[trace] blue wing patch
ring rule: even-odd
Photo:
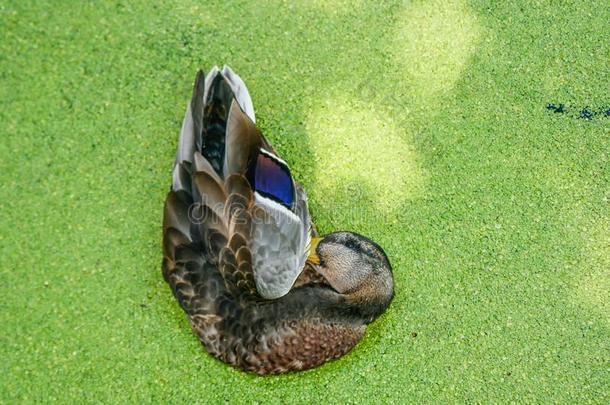
[[[247,177],[254,191],[283,205],[292,210],[293,205],[295,198],[295,190],[293,181],[288,167],[285,163],[263,149],[261,149],[258,154],[256,161],[252,163],[247,173]]]

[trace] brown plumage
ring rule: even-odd
[[[252,182],[266,182],[259,172],[252,176],[259,154],[265,153],[259,165],[277,164],[286,177],[289,171],[253,122],[254,114],[247,90],[237,75],[225,67],[222,72],[216,69],[206,79],[201,71],[197,75],[192,100],[187,110],[174,167],[172,187],[165,202],[163,229],[163,274],[179,303],[186,313],[193,329],[210,354],[236,367],[261,374],[277,373],[314,367],[348,352],[361,338],[367,325],[384,311],[394,294],[390,264],[382,249],[367,238],[347,232],[329,234],[313,247],[311,257],[299,271],[299,275],[281,282],[292,285],[290,291],[277,299],[265,299],[257,286],[276,282],[254,264],[264,256],[266,243],[281,247],[281,239],[267,228],[256,228],[257,221],[269,214],[260,201],[277,198],[278,203],[270,204],[292,219],[306,204],[306,197],[302,188],[291,180],[278,191],[265,183],[260,187]],[[310,224],[300,224],[309,235],[299,243],[308,243],[310,236],[317,236]],[[294,190],[295,202],[291,202],[289,190]],[[308,221],[308,212],[301,211],[301,217]]]

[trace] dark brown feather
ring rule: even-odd
[[[206,159],[197,151],[194,154],[194,158],[195,172],[204,172],[211,176],[218,184],[223,184],[223,182],[216,171]]]
[[[175,192],[169,192],[165,200],[163,226],[164,230],[171,228],[173,228],[185,235],[190,235],[190,222],[188,213],[189,207],[183,200],[179,198]]]
[[[248,247],[247,246],[247,242],[243,235],[239,234],[240,233],[236,233],[234,234],[233,234],[229,243],[229,248],[236,254],[240,248],[244,247],[243,248],[249,251]]]
[[[251,161],[254,159],[262,145],[262,136],[260,132],[249,118],[241,109],[237,103],[233,100],[228,116],[226,135],[226,160],[225,175],[228,176],[235,173],[243,175],[247,170]]]
[[[175,252],[177,247],[185,245],[188,245],[191,241],[185,234],[172,227],[166,229],[163,243],[164,249],[164,253],[165,257],[171,258],[175,258]]]
[[[214,180],[213,176],[206,172],[196,172],[193,178],[193,188],[195,192],[193,197],[197,202],[207,206],[220,218],[224,218],[224,209],[227,197],[224,189],[222,185]]]
[[[236,194],[242,196],[245,200],[249,201],[253,201],[253,195],[251,186],[244,175],[235,173],[228,176],[225,181],[225,188],[229,195]]]

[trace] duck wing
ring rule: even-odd
[[[272,147],[254,124],[254,112],[247,88],[238,76],[225,66],[222,71],[215,67],[205,79],[202,72],[198,72],[191,102],[188,106],[182,128],[173,174],[172,188],[166,200],[164,220],[164,274],[168,277],[176,263],[177,247],[192,244],[200,245],[207,263],[215,263],[223,280],[225,289],[234,297],[275,299],[287,294],[305,265],[310,243],[311,233],[306,193],[293,181],[287,164],[276,155]]]
[[[249,238],[247,244],[250,250],[257,291],[263,297],[269,299],[278,298],[288,293],[305,264],[311,240],[311,232],[306,194],[293,180],[288,165],[272,151],[268,149],[268,144],[254,124],[235,102],[233,104],[228,117],[225,162],[225,176],[241,175],[246,177],[251,188],[253,199],[248,211],[252,219]]]

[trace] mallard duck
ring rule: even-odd
[[[311,368],[347,353],[362,337],[366,327],[386,309],[393,297],[393,277],[390,263],[382,248],[370,239],[352,232],[335,232],[319,238],[310,218],[306,194],[301,185],[294,181],[289,168],[256,126],[253,105],[245,83],[226,65],[221,71],[215,66],[207,76],[200,70],[196,77],[192,99],[186,110],[173,169],[172,185],[165,202],[163,225],[163,275],[186,314],[193,330],[210,354],[235,367],[261,374],[272,374]]]

